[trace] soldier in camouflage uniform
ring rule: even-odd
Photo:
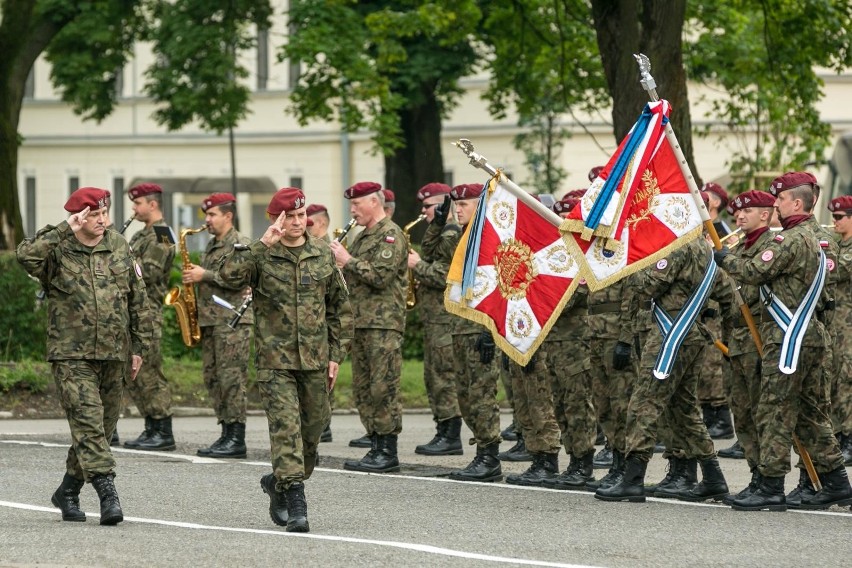
[[[352,364],[354,397],[361,421],[371,438],[371,450],[360,460],[348,460],[344,465],[345,469],[380,473],[398,471],[397,438],[402,429],[402,408],[399,392],[402,360],[401,347],[405,323],[408,247],[402,230],[384,213],[384,195],[379,184],[371,182],[360,182],[347,189],[343,196],[350,200],[350,214],[363,229],[347,252],[340,242],[333,241],[330,246],[349,286],[357,333],[352,344]]]
[[[113,525],[123,520],[123,514],[113,480],[116,464],[109,447],[109,441],[118,420],[125,376],[132,380],[137,376],[151,341],[152,327],[141,270],[123,237],[107,228],[110,191],[85,186],[74,192],[64,206],[71,216],[57,226],[46,226],[34,238],[25,240],[17,247],[17,258],[28,273],[40,281],[48,301],[47,359],[52,362],[52,370],[61,402],[70,427],[72,444],[68,451],[65,478],[50,500],[61,510],[64,521],[85,521],[86,517],[79,507],[79,492],[85,482],[93,483],[100,500],[102,525]]]
[[[827,271],[819,243],[806,223],[815,200],[815,177],[805,172],[789,172],[773,180],[770,191],[777,198],[775,207],[784,230],[769,241],[759,255],[751,259],[738,259],[726,254],[725,250],[716,252],[717,262],[739,282],[767,286],[772,298],[771,310],[767,306],[760,328],[763,344],[760,397],[755,415],[759,435],[761,480],[757,490],[742,498],[733,499],[733,508],[739,510],[787,510],[783,478],[790,469],[790,449],[794,433],[809,451],[823,485],[822,491],[800,495],[800,507],[808,509],[825,508],[833,504],[852,504],[852,493],[837,440],[833,435],[830,419],[823,404],[824,390],[822,368],[828,335],[816,313],[824,302],[819,285]],[[771,317],[772,313],[784,312],[784,308],[797,315],[804,314],[798,321],[789,320],[789,334]]]
[[[245,458],[246,392],[251,335],[251,327],[254,322],[253,311],[250,306],[233,328],[228,325],[234,317],[232,312],[215,303],[214,295],[239,308],[250,296],[250,289],[227,286],[217,274],[222,259],[233,251],[235,244],[250,244],[250,239],[241,235],[234,227],[236,197],[229,193],[216,193],[204,198],[201,206],[208,231],[214,238],[208,242],[200,266],[193,265],[182,273],[184,286],[198,285],[196,293],[198,320],[201,331],[201,344],[204,381],[211,399],[221,431],[221,436],[208,447],[197,450],[198,455],[206,457],[231,458]]]
[[[461,455],[463,451],[460,436],[462,420],[458,402],[454,377],[451,326],[454,318],[444,307],[443,299],[448,271],[461,228],[456,223],[444,224],[437,238],[430,239],[428,250],[424,245],[422,258],[415,250],[409,252],[408,265],[419,284],[416,290],[417,304],[423,328],[424,381],[429,402],[436,425],[436,434],[429,443],[416,446],[415,453],[426,455]],[[428,223],[432,223],[435,215],[434,209],[448,198],[451,188],[443,183],[431,183],[422,187],[417,193],[417,198],[422,204],[422,211]]]
[[[838,247],[838,264],[833,272],[836,279],[836,310],[833,321],[836,339],[833,345],[833,382],[831,390],[831,401],[833,428],[840,442],[845,465],[852,466],[852,196],[846,195],[832,199],[829,206],[834,222]]]
[[[314,237],[325,241],[327,244],[331,242],[331,238],[329,232],[330,220],[327,209],[324,205],[318,204],[310,204],[307,208],[307,215],[312,224],[309,224],[308,232]]]
[[[230,289],[252,288],[255,322],[257,382],[268,420],[273,472],[262,477],[261,488],[270,496],[270,517],[289,532],[308,532],[307,507],[304,492],[304,481],[310,477],[317,460],[317,449],[321,433],[330,418],[329,393],[333,388],[353,330],[346,286],[329,248],[323,241],[306,234],[305,197],[300,189],[282,188],[274,196],[267,209],[268,216],[275,220],[260,239],[249,246],[237,245],[237,250],[220,261],[219,279]]]
[[[135,439],[124,442],[125,447],[139,450],[160,451],[175,450],[175,442],[172,431],[171,395],[168,380],[163,372],[161,347],[164,301],[167,292],[172,265],[176,253],[173,243],[162,241],[155,232],[154,226],[170,230],[164,221],[162,211],[161,186],[151,183],[141,183],[128,190],[136,220],[145,223],[145,228],[134,234],[130,241],[130,246],[142,268],[153,326],[153,338],[146,359],[146,364],[139,373],[135,381],[126,380],[125,386],[141,415],[145,417],[145,430]]]

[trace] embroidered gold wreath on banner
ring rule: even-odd
[[[524,243],[511,238],[500,244],[494,254],[494,263],[497,273],[498,287],[503,297],[512,300],[523,299],[530,284],[538,274],[533,261],[532,249]]]
[[[641,208],[638,214],[634,213],[630,215],[626,221],[626,227],[636,229],[632,226],[638,225],[641,221],[649,219],[657,200],[656,197],[660,194],[660,190],[657,179],[653,175],[650,170],[645,170],[642,177],[643,188],[637,191],[632,201],[632,205],[634,206],[645,202],[645,206]]]

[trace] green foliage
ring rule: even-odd
[[[39,283],[29,277],[17,261],[15,252],[0,252],[0,327],[0,360],[44,359],[46,355],[46,330],[47,318],[45,306],[35,297],[40,288]]]
[[[49,364],[44,362],[38,362],[30,360],[25,360],[13,363],[0,364],[0,392],[8,392],[14,389],[21,389],[28,390],[34,393],[44,393],[52,381],[52,378]]]
[[[423,361],[423,330],[422,323],[419,316],[420,312],[418,308],[406,311],[406,323],[402,346],[402,355],[404,359],[418,360]]]

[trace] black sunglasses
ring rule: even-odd
[[[850,216],[850,214],[836,213],[835,212],[832,216],[834,220],[839,221],[846,217]]]

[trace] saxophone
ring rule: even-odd
[[[352,218],[344,228],[335,229],[333,232],[335,241],[340,242],[346,249],[346,244],[344,240],[349,231],[353,228],[356,223],[356,219]]]
[[[406,295],[406,308],[410,310],[416,306],[417,301],[415,292],[418,283],[414,277],[413,272],[409,267],[408,272],[408,283]],[[407,242],[409,251],[413,250],[411,247],[410,230],[417,224],[426,219],[426,215],[421,214],[414,220],[404,226],[402,230]]]
[[[164,304],[175,308],[183,341],[186,346],[193,347],[199,343],[201,338],[201,331],[198,324],[197,309],[194,286],[190,285],[181,290],[179,286],[172,288],[165,297]],[[178,245],[182,260],[182,267],[185,271],[192,266],[186,244],[186,235],[195,234],[207,229],[206,225],[196,229],[182,229],[179,234]]]

